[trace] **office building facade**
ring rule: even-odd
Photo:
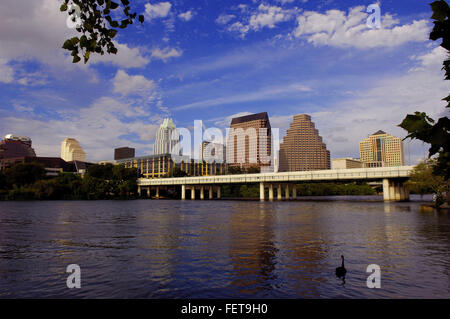
[[[174,174],[174,169],[184,172],[188,176],[207,176],[224,174],[226,169],[225,164],[221,163],[208,163],[205,161],[195,161],[185,156],[178,156],[175,162],[171,154],[164,154],[162,155],[154,155],[118,160],[116,164],[121,164],[128,168],[137,168],[142,176],[145,178],[153,178],[172,177]]]
[[[206,162],[208,163],[212,163],[216,162],[219,163],[223,163],[225,162],[226,152],[226,148],[223,144],[210,142],[208,141],[204,141],[200,146],[200,152],[201,160]]]
[[[359,159],[347,158],[339,158],[337,159],[332,159],[332,168],[333,170],[338,169],[344,169],[363,168],[364,164]]]
[[[11,134],[7,134],[0,143],[0,160],[21,157],[36,157],[36,153],[32,147],[32,142],[30,138],[26,137],[19,136],[15,136]]]
[[[117,160],[129,158],[134,158],[135,156],[135,149],[133,148],[126,147],[122,147],[120,148],[116,148],[114,151],[114,160]]]
[[[404,160],[403,143],[401,138],[390,135],[381,130],[360,142],[360,156],[361,160],[364,164],[364,167],[387,167],[404,166]]]
[[[330,169],[330,152],[327,150],[326,145],[323,141],[309,115],[302,114],[300,115],[295,115],[280,146],[279,157],[279,164],[278,171],[282,172],[297,171],[324,170]]]
[[[251,168],[260,168],[261,172],[268,171],[273,163],[272,148],[272,134],[270,122],[267,112],[255,114],[234,118],[232,119],[227,139],[226,152],[226,162],[229,167],[239,167],[245,170]]]

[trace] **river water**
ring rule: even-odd
[[[0,202],[0,298],[47,297],[80,298],[356,298],[450,298],[450,214],[422,207],[419,198],[407,203],[384,203],[377,197],[334,197],[290,202],[226,201],[177,201],[173,200]],[[369,289],[366,284],[368,264],[378,264],[381,270],[381,289]],[[81,267],[81,289],[68,289],[66,268],[71,263]],[[345,255],[346,283],[334,276],[335,268],[340,265],[340,255]]]

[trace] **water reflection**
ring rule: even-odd
[[[450,244],[450,214],[422,208],[420,202],[402,203],[327,201],[286,202],[184,201],[162,201],[64,202],[0,203],[0,297],[51,297],[224,298],[372,297],[450,297],[450,256],[447,251]],[[82,267],[82,289],[76,291],[65,288],[66,266],[73,262]],[[368,264],[379,264],[382,271],[382,289],[372,290],[366,287],[366,269]],[[345,283],[336,277],[335,270],[340,264],[340,255],[345,255],[346,278]]]

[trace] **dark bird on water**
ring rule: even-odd
[[[341,255],[342,263],[341,267],[337,267],[336,270],[336,276],[339,278],[345,277],[347,271],[345,267],[344,266],[344,257],[345,256]]]

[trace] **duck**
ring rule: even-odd
[[[345,276],[347,272],[347,271],[344,265],[344,257],[345,256],[341,255],[342,264],[341,267],[337,267],[336,270],[336,276],[339,278],[345,277]]]

